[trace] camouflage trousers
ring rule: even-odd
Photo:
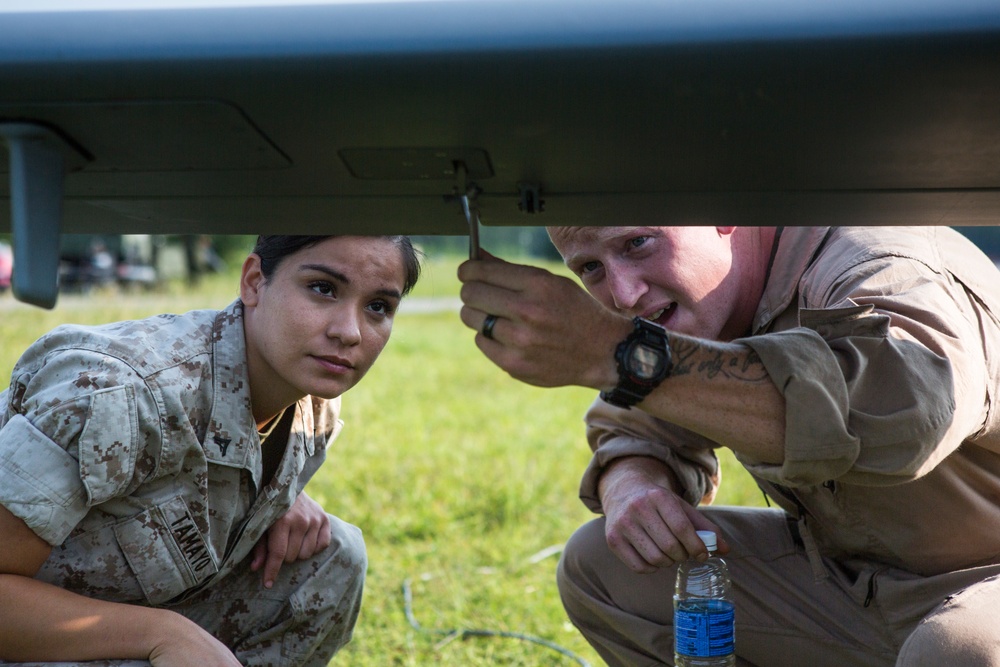
[[[248,558],[223,580],[182,603],[168,607],[195,622],[232,649],[238,660],[245,665],[275,667],[325,667],[336,652],[350,641],[360,608],[367,561],[363,539],[358,528],[331,516],[332,541],[329,547],[307,560],[283,564],[272,588],[266,590],[261,583],[261,573],[250,571]],[[151,662],[143,660],[100,660],[81,662],[48,662],[12,663],[0,661],[0,665],[19,665],[37,667],[149,667]]]

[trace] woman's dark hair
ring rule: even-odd
[[[301,250],[315,245],[334,236],[282,235],[260,235],[252,252],[261,258],[261,270],[266,280],[270,280],[274,272],[285,258]],[[405,279],[402,295],[408,294],[415,285],[420,275],[420,253],[413,245],[409,237],[400,234],[376,237],[390,240],[401,251],[405,272]]]

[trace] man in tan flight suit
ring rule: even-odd
[[[571,280],[492,258],[462,264],[464,318],[485,355],[520,380],[546,386],[576,384],[602,390],[585,419],[594,457],[582,481],[581,498],[602,517],[581,528],[568,543],[558,572],[561,595],[571,619],[610,665],[670,665],[673,652],[672,596],[676,562],[706,554],[694,530],[717,531],[735,587],[737,665],[1000,666],[1000,413],[1000,273],[986,255],[949,228],[857,228],[611,227],[550,229],[554,244],[601,308],[594,307]],[[714,448],[728,446],[779,509],[708,507],[721,480]],[[667,371],[650,371],[651,381],[622,366],[634,348],[625,345],[641,328],[660,345],[647,348],[642,362],[652,370],[665,354]]]

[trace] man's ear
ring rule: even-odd
[[[244,305],[252,307],[256,306],[259,300],[259,292],[266,280],[261,270],[261,259],[257,254],[251,253],[244,261],[241,272],[240,289],[240,298]]]

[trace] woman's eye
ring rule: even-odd
[[[631,248],[637,248],[642,246],[648,241],[649,237],[647,236],[638,236],[630,239],[628,243]]]
[[[327,282],[320,281],[322,282],[315,282],[310,284],[309,287],[312,291],[324,296],[335,296],[335,291],[333,285]]]
[[[394,312],[393,305],[385,301],[376,301],[369,304],[369,309],[381,315],[388,315]]]
[[[581,265],[579,271],[581,275],[588,274],[593,272],[597,270],[600,266],[600,262],[596,261],[591,261],[585,263]]]

